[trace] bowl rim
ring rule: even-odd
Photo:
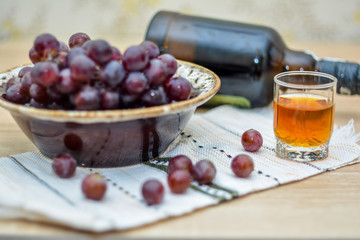
[[[180,63],[192,67],[200,68],[203,71],[208,73],[214,77],[215,81],[215,86],[208,92],[190,99],[163,105],[143,108],[107,110],[93,110],[89,111],[67,110],[63,110],[41,109],[12,103],[0,97],[0,106],[10,111],[10,113],[18,113],[29,117],[43,120],[47,120],[59,122],[79,122],[84,123],[107,122],[115,122],[156,117],[165,115],[169,113],[175,114],[187,109],[195,108],[204,103],[217,93],[221,85],[220,78],[212,71],[200,65],[190,62],[181,60],[176,60]],[[31,64],[23,64],[0,72],[1,73],[6,73],[20,67],[24,67]]]

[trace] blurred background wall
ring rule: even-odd
[[[184,13],[236,21],[266,25],[274,28],[284,37],[285,41],[311,41],[334,42],[360,42],[360,0],[0,0],[0,42],[11,41],[32,41],[37,34],[44,32],[49,32],[53,34],[60,40],[66,41],[71,34],[80,31],[88,33],[93,39],[100,38],[110,39],[114,41],[133,39],[141,41],[144,37],[147,26],[153,15],[160,10],[170,10]]]

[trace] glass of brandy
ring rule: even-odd
[[[276,138],[276,153],[278,157],[303,162],[307,162],[325,159],[328,155],[329,142],[333,131],[334,119],[335,96],[337,79],[333,76],[321,72],[303,71],[291,71],[278,74],[274,78],[274,131]]]

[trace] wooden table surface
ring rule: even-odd
[[[109,239],[121,237],[136,238],[155,238],[159,237],[168,238],[253,238],[360,238],[360,164],[356,164],[325,173],[297,182],[255,193],[212,207],[205,208],[183,216],[169,219],[149,225],[126,231],[97,234],[76,231],[71,229],[48,224],[32,222],[24,220],[0,220],[0,237],[9,236],[49,237],[54,236],[70,239],[104,238]],[[36,150],[34,146],[20,130],[7,111],[0,109],[0,156]],[[311,50],[321,57],[334,57],[360,62],[360,44],[302,43],[293,43],[288,45],[294,49],[306,49]],[[29,62],[27,53],[33,41],[26,42],[0,42],[0,69],[4,70],[13,66]],[[339,125],[345,125],[351,118],[355,120],[356,133],[360,133],[360,96],[337,96],[336,102],[335,123]],[[122,43],[117,46],[122,50],[130,44]]]

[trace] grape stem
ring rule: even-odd
[[[203,105],[203,106],[212,107],[222,105],[231,105],[242,108],[250,108],[251,106],[251,104],[249,100],[245,98],[240,96],[225,95],[219,94],[217,94],[214,96],[208,101],[204,104]]]

